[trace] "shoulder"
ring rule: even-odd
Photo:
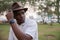
[[[26,19],[26,23],[31,24],[37,24],[35,20],[31,19],[27,18],[29,19]]]

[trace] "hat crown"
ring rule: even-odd
[[[13,2],[12,8],[13,10],[17,8],[22,8],[22,4],[17,2],[15,2],[14,4]]]
[[[12,9],[12,11],[24,10],[26,12],[28,8],[24,8],[21,3],[22,2],[16,2],[14,3],[13,3],[11,7]]]

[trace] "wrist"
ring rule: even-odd
[[[9,22],[11,24],[15,23],[15,20],[14,19],[10,19]]]

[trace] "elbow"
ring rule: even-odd
[[[20,37],[22,38],[18,38],[18,40],[32,40],[34,38],[30,37]]]
[[[23,39],[19,38],[17,39],[20,40],[32,40],[32,38],[21,38]]]

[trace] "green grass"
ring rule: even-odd
[[[0,24],[0,40],[8,40],[8,36],[9,30],[9,25],[5,24]]]
[[[60,24],[56,24],[58,23],[52,25],[52,26],[48,24],[49,25],[45,24],[38,24],[38,30],[39,36],[39,40],[60,40]],[[9,29],[9,25],[5,24],[0,24],[0,40],[8,40]]]
[[[38,29],[39,33],[39,40],[60,40],[60,24],[53,24],[52,26],[50,25],[45,24],[41,25],[43,24],[39,25],[41,24],[37,25],[39,26],[39,31]]]

